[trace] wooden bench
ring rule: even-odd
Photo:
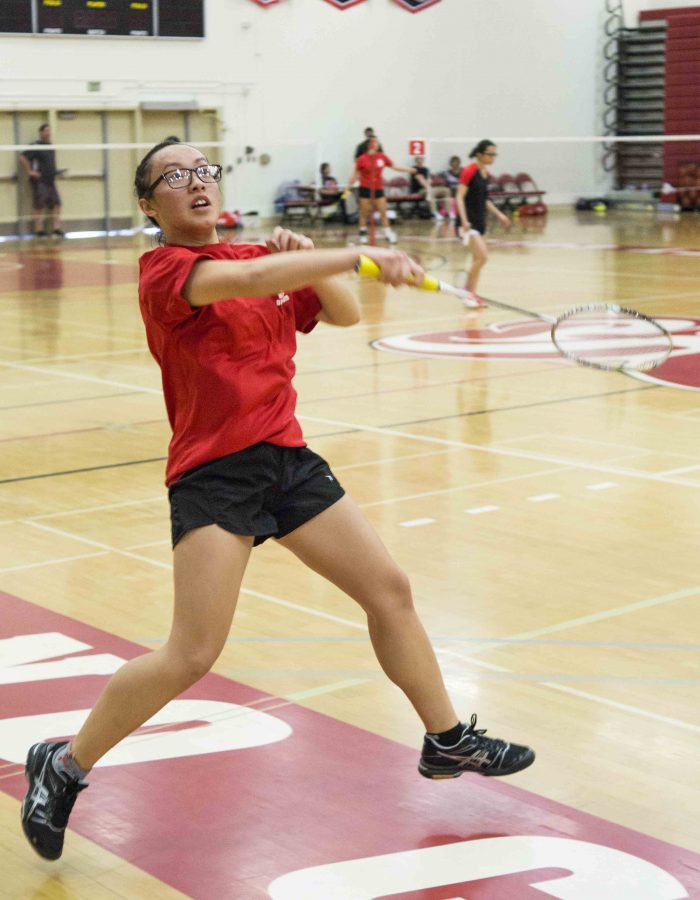
[[[418,214],[419,205],[427,200],[422,193],[409,193],[410,182],[407,178],[397,176],[389,180],[385,184],[385,196],[387,201],[387,205],[395,208],[397,215],[403,218],[409,218]]]

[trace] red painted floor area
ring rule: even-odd
[[[122,756],[92,772],[90,789],[80,796],[71,819],[71,828],[196,900],[252,900],[269,896],[277,900],[454,900],[527,900],[551,896],[579,900],[657,900],[700,896],[700,856],[521,790],[514,784],[473,776],[439,782],[423,780],[416,771],[418,751],[211,674],[179,699],[220,703],[185,705]],[[142,647],[6,594],[0,596],[0,758],[17,763],[17,776],[0,780],[1,788],[18,799],[25,793],[22,758],[31,741],[75,733],[73,710],[88,710],[109,674],[76,674],[76,665],[105,672],[145,651]],[[54,651],[67,636],[88,646],[65,645],[61,654]]]
[[[0,264],[0,293],[59,289],[63,288],[95,286],[104,287],[117,284],[136,283],[138,276],[137,266],[128,264],[111,264],[107,262],[66,260],[61,254],[60,247],[56,248],[43,254],[38,253],[4,252]]]

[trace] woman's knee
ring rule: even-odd
[[[369,614],[399,613],[414,610],[412,592],[409,579],[405,572],[398,566],[390,567],[378,577],[372,586],[372,601],[369,605]]]
[[[200,643],[192,642],[184,643],[170,640],[165,648],[168,655],[174,678],[185,685],[191,685],[198,681],[209,672],[218,658],[223,648],[223,644],[219,642],[205,641]]]

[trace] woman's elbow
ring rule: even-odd
[[[318,321],[337,327],[350,327],[359,323],[361,318],[359,306],[349,306],[339,310],[334,310],[331,315],[328,310],[323,309],[317,317]]]
[[[361,318],[359,309],[347,309],[349,310],[344,310],[340,313],[335,315],[331,323],[332,324],[338,327],[350,327],[359,323]]]

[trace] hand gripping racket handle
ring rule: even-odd
[[[356,272],[362,277],[377,278],[382,271],[375,261],[365,255],[360,255],[356,268]],[[422,290],[434,292],[439,292],[445,290],[446,286],[437,279],[432,276],[427,275],[420,284],[416,284],[411,278],[407,283]]]
[[[423,291],[447,293],[464,300],[470,297],[470,292],[456,287],[446,282],[439,280],[433,276],[427,275],[421,283],[417,284],[411,280],[406,283]],[[482,297],[487,304],[507,311],[517,312],[536,319],[546,322],[551,325],[557,322],[557,318],[528,310],[521,307]],[[355,268],[359,276],[375,278],[380,274],[380,267],[370,258],[364,255],[360,255],[359,260]]]

